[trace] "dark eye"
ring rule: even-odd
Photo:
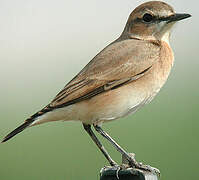
[[[153,16],[151,14],[147,13],[145,15],[144,13],[143,20],[144,22],[148,22],[148,23],[152,21],[153,20]]]

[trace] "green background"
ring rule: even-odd
[[[8,132],[16,127],[32,114],[47,104],[70,79],[79,72],[84,65],[104,47],[119,36],[122,31],[130,11],[144,1],[120,0],[99,0],[72,1],[23,0],[13,1],[0,0],[0,93],[0,138],[4,137]],[[193,0],[187,1],[166,1],[174,6],[177,12],[183,12],[193,14],[192,18],[181,22],[175,27],[170,41],[175,53],[175,64],[169,79],[164,87],[153,101],[135,114],[104,125],[104,129],[123,147],[128,151],[136,153],[136,159],[150,165],[160,169],[162,176],[161,180],[177,180],[198,179],[199,144],[198,146],[199,131],[198,110],[199,104],[198,55],[198,2]],[[27,129],[22,133],[6,143],[0,145],[0,180],[69,180],[83,179],[88,180],[99,179],[99,171],[107,162],[83,129],[81,123],[67,122],[55,122]],[[103,139],[99,137],[115,160],[121,162],[121,155]]]

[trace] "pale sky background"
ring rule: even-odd
[[[123,30],[129,15],[134,8],[145,1],[136,0],[31,0],[0,0],[0,139],[31,115],[50,102],[55,95],[101,50],[119,36]],[[104,127],[112,127],[111,134],[115,134],[120,143],[138,154],[138,157],[163,169],[163,179],[172,179],[173,171],[178,171],[175,179],[188,179],[181,172],[186,165],[190,165],[189,170],[194,180],[198,173],[198,140],[199,136],[198,129],[198,115],[199,83],[198,36],[199,29],[198,0],[169,0],[165,1],[173,6],[177,13],[190,13],[192,18],[181,21],[174,28],[171,38],[171,42],[175,55],[175,63],[168,82],[156,99],[140,113],[134,117],[140,121],[119,121]],[[57,179],[65,173],[65,179],[78,179],[75,169],[79,170],[87,164],[88,160],[85,155],[92,155],[90,161],[92,171],[82,170],[85,174],[92,173],[91,178],[92,180],[105,161],[91,141],[78,125],[70,124],[71,129],[67,125],[46,125],[29,129],[6,144],[0,145],[0,177],[6,180],[13,179],[19,171],[24,180],[29,176],[33,179]],[[146,153],[146,147],[141,142],[146,143],[146,138],[134,143],[126,143],[128,134],[124,129],[132,127],[135,131],[142,126],[147,134],[160,139],[157,143],[150,142],[147,147],[148,153]],[[149,133],[146,119],[156,123],[157,127]],[[73,158],[75,152],[80,163],[76,163],[76,159],[70,161],[70,168],[65,168],[68,159]],[[83,155],[79,154],[80,140],[83,146],[80,150],[88,152]],[[48,178],[38,176],[45,172]],[[55,153],[58,146],[60,153]],[[139,128],[133,127],[140,123]],[[170,154],[164,157],[168,150]],[[74,132],[79,136],[75,138]],[[115,151],[115,156],[120,157]],[[161,121],[163,115],[165,121]],[[124,127],[119,131],[115,130]],[[169,168],[171,163],[173,168]],[[194,174],[194,168],[197,168]]]

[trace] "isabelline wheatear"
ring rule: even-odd
[[[144,105],[150,102],[159,91],[166,81],[172,67],[174,58],[172,50],[169,43],[170,33],[171,27],[178,21],[192,16],[188,14],[178,14],[174,12],[173,8],[164,2],[156,1],[151,1],[138,6],[130,15],[121,36],[105,48],[92,59],[80,72],[77,76],[75,76],[53,100],[53,101],[41,110],[30,117],[20,126],[6,136],[2,142],[6,141],[25,129],[25,128],[51,121],[65,121],[74,120],[82,122],[84,128],[107,159],[112,166],[116,164],[92,131],[91,126],[111,143],[121,154],[125,156],[131,166],[140,168],[141,166],[104,131],[101,128],[102,123],[111,121],[120,118],[136,111]]]

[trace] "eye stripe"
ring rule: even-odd
[[[166,17],[161,17],[153,16],[153,17],[152,21],[148,22],[143,21],[143,20],[144,19],[139,17],[133,20],[132,20],[131,24],[135,23],[136,22],[141,22],[150,23],[154,23],[162,21],[166,21],[170,18]]]

